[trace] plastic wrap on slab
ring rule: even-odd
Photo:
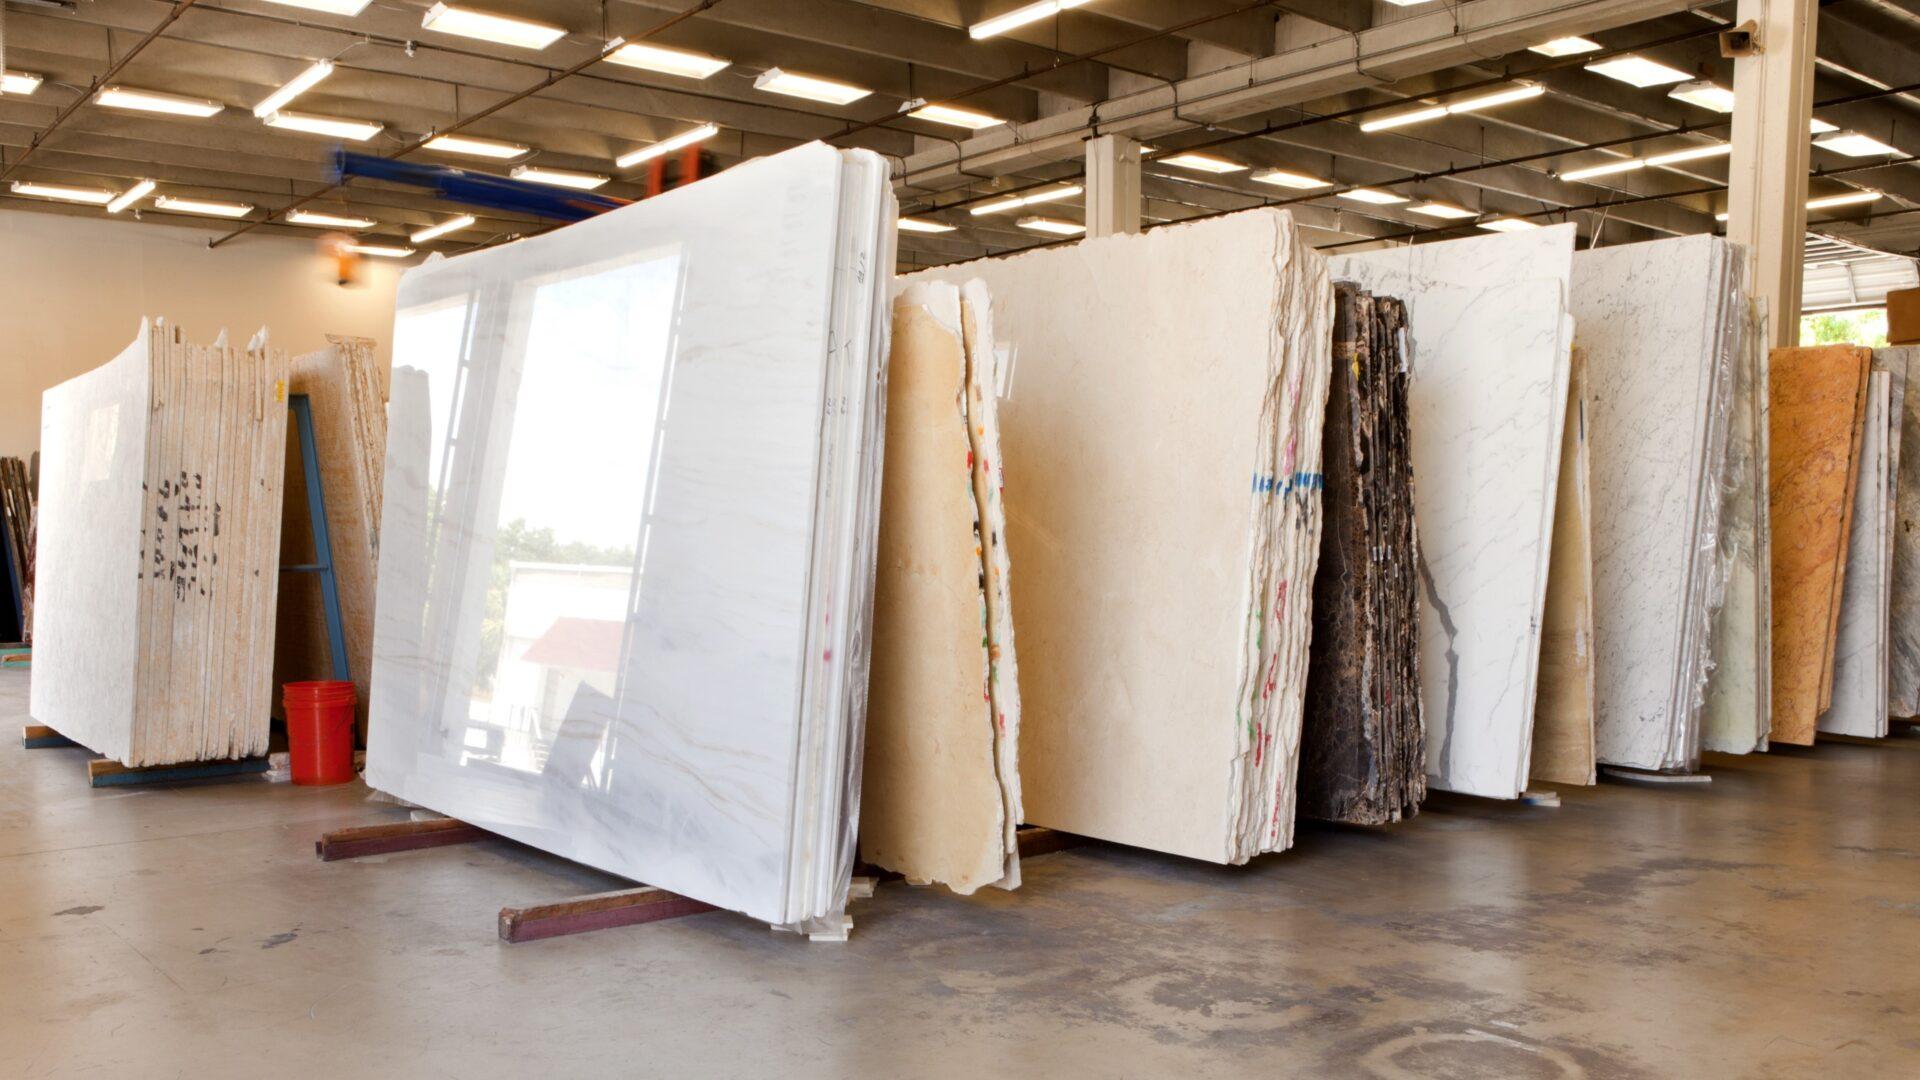
[[[376,610],[367,780],[374,788],[568,858],[775,924],[824,932],[842,930],[857,819],[888,328],[886,302],[896,212],[880,157],[813,144],[746,164],[699,183],[547,234],[408,270],[399,286]]]

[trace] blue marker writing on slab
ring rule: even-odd
[[[1324,476],[1320,473],[1299,472],[1283,480],[1271,474],[1256,475],[1253,480],[1253,492],[1258,493],[1278,493],[1284,495],[1296,490],[1324,490]]]

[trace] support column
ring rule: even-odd
[[[1085,142],[1086,173],[1085,196],[1087,236],[1094,237],[1140,232],[1141,226],[1140,146],[1138,142],[1123,136],[1103,135]]]
[[[1818,6],[1815,0],[1739,0],[1735,22],[1754,22],[1755,53],[1735,59],[1732,149],[1729,161],[1728,238],[1748,247],[1748,293],[1766,300],[1770,345],[1797,345],[1810,152],[1811,105]]]

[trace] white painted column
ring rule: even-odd
[[[1766,299],[1771,345],[1797,345],[1808,182],[1812,86],[1818,11],[1816,0],[1739,0],[1734,22],[1754,21],[1758,52],[1735,60],[1732,154],[1729,160],[1728,237],[1749,250],[1749,294]]]
[[[1123,136],[1105,135],[1085,141],[1086,178],[1085,193],[1087,236],[1094,237],[1140,232],[1141,226],[1140,147],[1138,142]]]

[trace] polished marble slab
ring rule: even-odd
[[[1884,737],[1888,732],[1889,616],[1900,409],[1895,405],[1905,397],[1905,370],[1893,371],[1876,356],[1871,373],[1860,450],[1838,632],[1835,645],[1833,701],[1817,722],[1817,731],[1871,738]]]
[[[1019,753],[1026,818],[1032,824],[1226,864],[1291,845],[1311,588],[1320,529],[1320,439],[1330,358],[1332,293],[1323,259],[1306,246],[1288,213],[1258,210],[1131,235],[1109,237],[910,275],[908,281],[981,279],[991,291],[995,332],[1014,347],[999,413],[1005,459],[1008,546],[1020,583],[1014,610],[1023,708]]]
[[[1871,354],[1866,348],[1848,345],[1773,348],[1769,360],[1770,513],[1772,532],[1772,741],[1812,746],[1818,716],[1830,700],[1833,659]]]
[[[1898,428],[1899,459],[1895,483],[1896,498],[1890,594],[1890,626],[1889,713],[1895,717],[1920,716],[1920,363],[1920,347],[1905,346],[1874,350],[1874,363],[1906,374]]]
[[[1512,799],[1527,787],[1542,624],[1565,419],[1573,322],[1567,305],[1575,229],[1566,225],[1332,258],[1332,276],[1407,302],[1416,519],[1421,541],[1423,597],[1421,673],[1427,729],[1427,766],[1431,788]]]
[[[1692,236],[1582,250],[1573,259],[1573,310],[1592,388],[1593,512],[1596,752],[1601,763],[1655,770],[1691,770],[1699,758],[1699,717],[1707,675],[1709,634],[1720,573],[1717,540],[1723,508],[1722,490],[1736,369],[1732,322],[1745,305],[1739,286],[1741,249],[1716,236]]]
[[[1765,325],[1760,302],[1749,299],[1736,324],[1739,340],[1723,492],[1719,553],[1725,582],[1711,632],[1712,663],[1700,725],[1701,749],[1738,755],[1766,750],[1771,722],[1772,599],[1769,494],[1770,456],[1767,413],[1769,377]]]
[[[413,268],[400,281],[378,581],[368,782],[376,788],[571,859],[781,925],[835,917],[843,907],[855,820],[878,478],[879,425],[887,332],[884,267],[891,265],[893,207],[880,158],[814,144],[745,164],[668,194],[527,240]]]

